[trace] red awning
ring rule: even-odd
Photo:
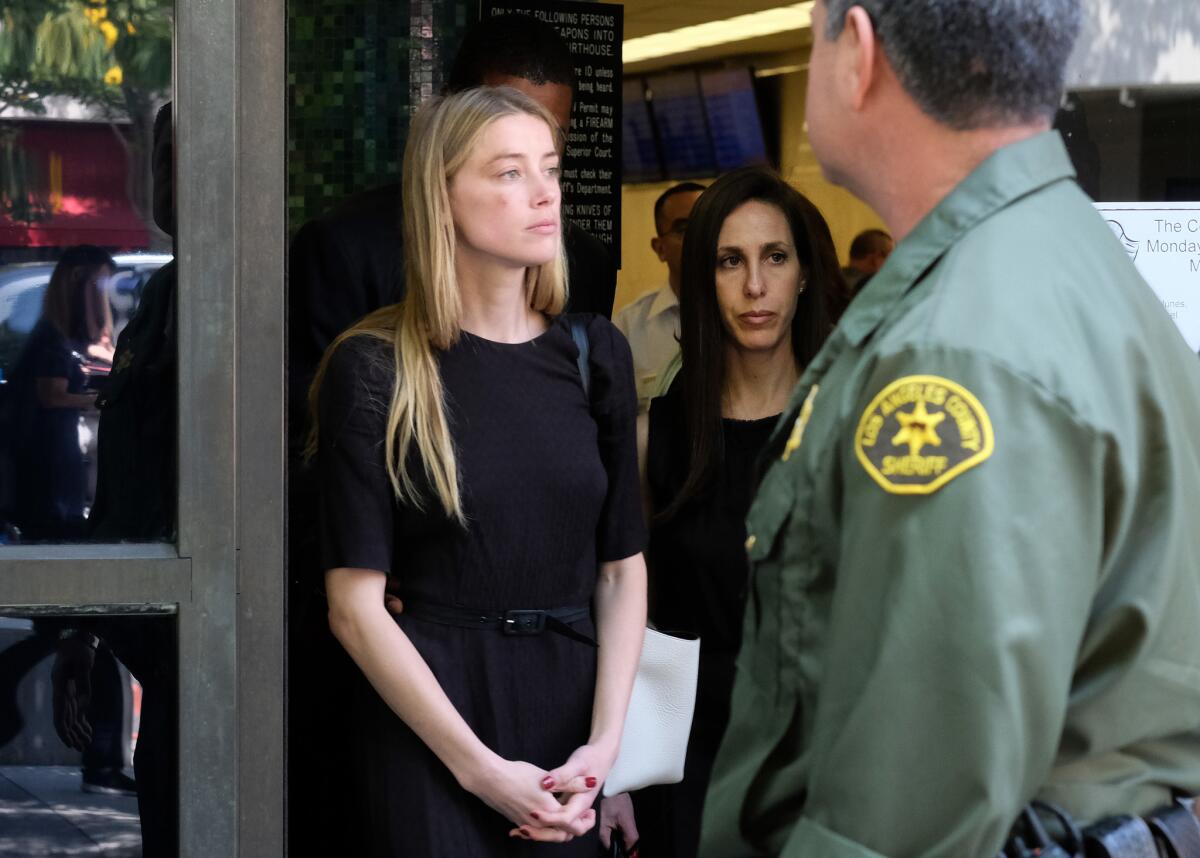
[[[18,247],[90,244],[119,249],[137,250],[149,248],[149,233],[129,202],[126,190],[128,164],[125,150],[112,127],[105,123],[49,121],[20,121],[19,144],[47,181],[53,215],[48,219],[26,224],[0,215],[0,246]]]

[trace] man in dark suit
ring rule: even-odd
[[[312,473],[300,458],[308,428],[307,392],[322,354],[335,337],[369,312],[399,300],[405,291],[400,221],[402,197],[399,182],[356,194],[299,229],[289,255],[289,351],[288,364],[289,454],[289,716],[289,840],[317,854],[358,854],[352,791],[347,784],[340,741],[346,730],[350,692],[345,684],[358,670],[329,632],[317,558],[318,495]],[[489,19],[473,26],[462,41],[445,89],[451,93],[481,85],[508,85],[527,94],[548,108],[566,134],[569,129],[575,82],[574,59],[552,26],[530,17],[513,15]],[[564,235],[570,288],[569,311],[611,315],[617,272],[604,244],[565,218]]]

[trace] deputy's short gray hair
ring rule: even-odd
[[[961,130],[1008,125],[1052,118],[1061,99],[1066,64],[1080,27],[1080,0],[826,0],[828,37],[834,39],[843,31],[847,11],[857,4],[869,13],[886,55],[905,89],[928,115],[947,126]]]

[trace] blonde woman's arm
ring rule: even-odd
[[[627,846],[631,846],[639,840],[632,800],[627,792],[618,795],[602,799],[599,826],[599,834],[603,848],[609,848],[613,831],[619,832]],[[647,461],[649,422],[649,413],[640,413],[637,418],[636,427],[636,436],[639,479],[643,514],[648,528],[653,514],[653,509],[647,475]]]
[[[563,807],[541,783],[548,773],[526,762],[506,760],[492,751],[478,738],[452,704],[425,661],[384,605],[386,576],[378,570],[339,568],[327,571],[325,578],[330,608],[329,619],[333,633],[389,707],[401,718],[450,770],[460,785],[517,825],[541,825],[545,840],[568,840],[591,827],[580,824],[578,811]]]
[[[602,563],[594,601],[599,645],[597,678],[589,743],[575,751],[565,764],[549,773],[556,783],[555,789],[581,790],[566,802],[564,810],[595,821],[591,805],[616,758],[641,650],[646,620],[646,571],[643,555],[639,553],[628,558]]]
[[[592,375],[590,407],[598,429],[598,449],[609,478],[606,508],[597,529],[597,556],[601,559],[593,600],[599,651],[589,740],[562,765],[550,773],[558,788],[577,793],[566,800],[565,809],[590,826],[597,820],[592,805],[617,756],[632,687],[641,651],[647,612],[646,565],[641,550],[646,540],[641,516],[636,424],[637,402],[631,351],[622,334],[605,319],[593,319],[588,329]],[[523,827],[523,833],[540,840],[540,832]]]

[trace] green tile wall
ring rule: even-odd
[[[476,3],[455,0],[289,0],[288,11],[289,140],[288,145],[288,220],[290,232],[352,193],[396,180],[399,173],[407,122],[414,105],[440,89],[446,67],[467,24],[477,13]]]

